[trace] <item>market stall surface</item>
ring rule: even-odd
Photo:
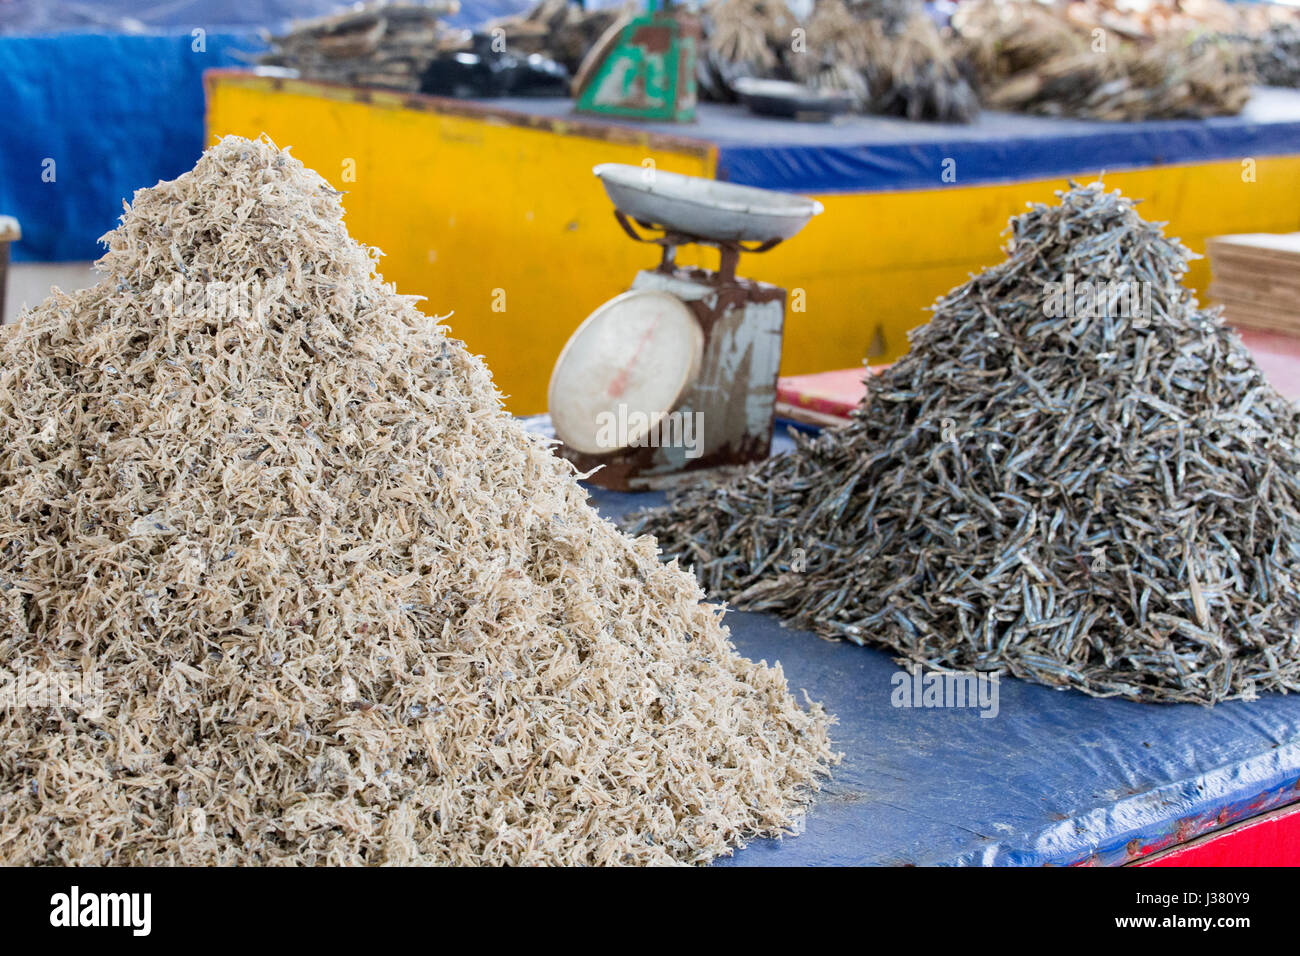
[[[1018,865],[1121,864],[1300,799],[1300,695],[1261,694],[1255,702],[1237,701],[1215,706],[1141,704],[1037,686],[1004,676],[997,685],[996,707],[933,708],[896,706],[906,673],[887,651],[825,641],[808,632],[785,628],[769,614],[731,612],[726,619],[739,652],[751,658],[780,661],[794,693],[805,691],[839,718],[831,737],[845,758],[807,816],[803,832],[794,838],[755,841],[722,865]],[[658,493],[624,494],[592,488],[593,503],[610,519],[663,499]]]
[[[1300,91],[1258,86],[1240,115],[1202,119],[1111,122],[985,111],[971,124],[914,122],[892,117],[851,114],[832,123],[799,123],[753,115],[738,106],[701,103],[696,124],[639,123],[575,113],[568,99],[510,98],[470,100],[475,108],[530,117],[537,123],[580,123],[711,143],[718,149],[718,178],[753,186],[815,193],[933,188],[942,186],[1008,182],[1076,175],[1080,168],[1114,170],[1295,153],[1300,144]]]

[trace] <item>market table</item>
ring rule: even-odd
[[[770,614],[731,612],[725,617],[739,652],[751,658],[780,662],[796,696],[805,691],[838,718],[831,737],[844,758],[817,799],[797,838],[756,840],[724,865],[1007,865],[1122,864],[1300,800],[1300,695],[1261,694],[1254,702],[1235,701],[1214,706],[1142,704],[1112,699],[1103,700],[1005,677],[999,682],[997,716],[983,717],[979,708],[897,708],[891,705],[892,679],[901,668],[887,651],[824,640],[808,632],[785,628]],[[593,504],[610,519],[663,499],[660,493],[626,494],[591,488]]]

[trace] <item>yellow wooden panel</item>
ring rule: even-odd
[[[714,176],[717,154],[711,147],[641,134],[633,126],[602,130],[590,124],[493,115],[423,99],[216,72],[209,75],[209,130],[255,136],[264,131],[350,194],[345,199],[352,235],[386,252],[381,269],[404,292],[423,295],[430,314],[449,315],[453,332],[486,359],[515,413],[542,412],[552,364],[570,333],[595,306],[628,287],[636,271],[657,262],[657,250],[629,242],[612,219],[610,204],[589,169],[598,162],[655,163],[659,168],[697,175]],[[806,307],[788,314],[782,372],[795,374],[860,364],[877,334],[886,347],[874,360],[894,360],[907,349],[906,331],[926,320],[926,307],[973,272],[1001,260],[1006,222],[1030,201],[1050,201],[1064,179],[928,190],[819,196],[827,210],[793,240],[761,256],[743,256],[739,272],[788,287]],[[1141,211],[1200,253],[1208,236],[1225,233],[1300,230],[1300,155],[1257,159],[1254,182],[1243,182],[1241,162],[1231,161],[1107,172],[1107,185],[1144,200]],[[1203,294],[1209,283],[1204,260],[1194,263],[1188,282]],[[1080,169],[1074,179],[1091,182],[1099,171]],[[355,182],[345,181],[346,160],[355,161]]]

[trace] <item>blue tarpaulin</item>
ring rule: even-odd
[[[248,37],[205,35],[203,51],[195,51],[192,36],[62,35],[55,37],[0,37],[0,103],[5,103],[3,145],[0,149],[0,213],[18,217],[24,236],[14,249],[14,259],[42,261],[95,259],[102,252],[96,240],[115,225],[124,201],[137,189],[180,174],[194,164],[203,148],[204,96],[201,75],[206,68],[243,64],[237,53],[257,48]]]
[[[248,65],[246,54],[266,49],[259,31],[283,29],[291,19],[337,12],[352,5],[334,0],[276,0],[258,5],[224,0],[177,0],[154,4],[114,0],[70,3],[66,0],[6,0],[0,6],[0,214],[17,216],[24,236],[12,251],[15,260],[54,261],[95,259],[101,252],[96,239],[114,226],[122,205],[137,189],[177,175],[192,166],[204,146],[204,96],[201,74],[207,68]],[[446,19],[450,25],[466,26],[529,7],[531,0],[463,0],[459,13]]]
[[[826,641],[806,632],[784,628],[768,614],[730,613],[725,618],[739,652],[751,658],[781,662],[792,691],[805,691],[838,718],[831,739],[845,757],[811,810],[800,835],[780,840],[759,840],[722,863],[729,865],[1017,865],[1116,864],[1300,799],[1300,695],[1267,694],[1252,702],[1237,701],[1215,706],[1144,704],[1085,696],[1004,677],[998,684],[996,716],[987,707],[937,708],[896,706],[900,668],[886,651]],[[662,499],[658,496],[593,491],[593,501],[607,517]]]
[[[1117,170],[1162,165],[1300,154],[1300,91],[1257,87],[1240,115],[1199,120],[1153,120],[1137,122],[1105,122],[985,112],[969,125],[927,124],[875,117],[854,118],[836,126],[787,123],[772,131],[770,122],[736,113],[710,130],[710,138],[719,145],[718,177],[767,188],[825,193],[938,187],[949,182],[959,186],[1056,178],[1076,172],[1081,156],[1094,168]],[[954,178],[945,181],[941,175],[950,161]]]

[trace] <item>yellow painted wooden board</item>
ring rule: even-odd
[[[210,134],[269,135],[348,194],[344,199],[353,236],[386,252],[380,269],[403,292],[425,296],[429,313],[448,316],[453,333],[486,358],[512,412],[544,412],[550,369],[569,335],[596,306],[629,286],[637,270],[654,265],[659,250],[630,242],[613,220],[610,203],[590,169],[599,162],[654,163],[661,169],[713,177],[717,152],[706,144],[589,124],[505,115],[456,103],[215,71],[208,78],[208,123]],[[827,209],[797,237],[766,254],[742,257],[740,272],[790,288],[782,373],[797,374],[895,359],[907,349],[906,331],[926,320],[926,306],[970,274],[1000,260],[1006,222],[1030,201],[1049,201],[1063,179],[980,186],[819,196]],[[1170,221],[1169,231],[1200,253],[1209,235],[1300,230],[1300,156],[1258,158],[1254,183],[1243,183],[1239,161],[1107,172],[1106,183],[1144,201],[1146,218]],[[1188,282],[1203,294],[1210,281],[1203,259],[1193,264]],[[1074,178],[1091,181],[1098,171],[1084,168]]]

